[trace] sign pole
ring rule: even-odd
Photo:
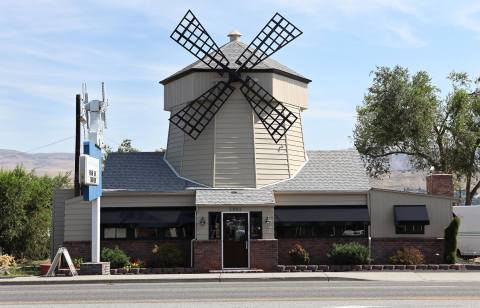
[[[100,197],[99,197],[92,201],[92,237],[91,241],[92,245],[91,250],[91,256],[92,262],[96,263],[100,262]]]

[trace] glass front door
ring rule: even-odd
[[[222,239],[223,243],[223,268],[248,268],[249,264],[248,263],[249,236],[248,213],[223,213],[223,235]]]

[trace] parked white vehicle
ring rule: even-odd
[[[454,206],[453,209],[454,214],[461,218],[458,236],[458,249],[462,256],[480,256],[480,206]]]

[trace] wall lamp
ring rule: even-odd
[[[202,226],[206,224],[206,221],[204,217],[203,216],[201,217],[199,222]]]
[[[270,216],[266,216],[265,222],[266,224],[270,224],[271,223],[271,219]]]

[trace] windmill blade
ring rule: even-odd
[[[178,127],[195,140],[196,140],[208,124],[213,118],[233,92],[235,88],[225,81],[221,81],[191,102],[185,107],[171,117],[169,121]]]
[[[251,77],[247,76],[240,89],[247,100],[272,138],[277,143],[284,136],[290,127],[294,124],[297,119],[297,116],[289,110],[256,82]]]
[[[225,56],[192,12],[189,9],[186,14],[182,19],[170,36],[174,40],[197,58],[213,69],[220,69],[227,70],[229,62]]]
[[[236,70],[247,69],[251,69],[296,38],[304,33],[278,13],[276,13],[242,53],[235,62],[240,67]]]

